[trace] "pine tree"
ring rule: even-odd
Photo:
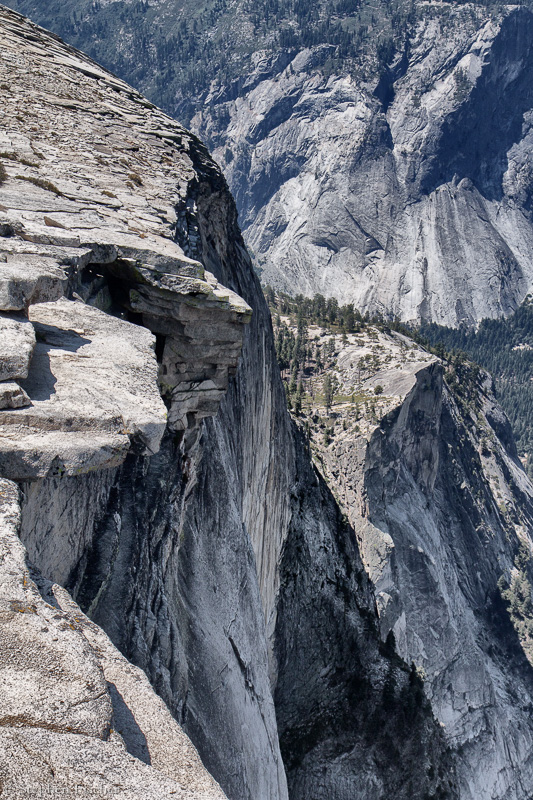
[[[334,397],[334,387],[333,382],[329,374],[327,374],[324,379],[323,384],[323,390],[324,402],[327,412],[331,409]]]

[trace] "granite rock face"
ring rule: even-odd
[[[36,339],[33,327],[24,319],[12,319],[4,315],[0,319],[0,328],[2,335],[0,346],[1,369],[0,376],[1,381],[11,381],[26,378],[28,374],[30,361],[35,347]]]
[[[326,78],[321,67],[332,54],[326,46],[266,61],[260,59],[238,92],[214,90],[201,105],[191,125],[209,144],[223,167],[238,205],[243,233],[262,272],[262,281],[292,294],[335,296],[342,303],[352,302],[363,312],[381,312],[409,321],[428,320],[453,325],[511,313],[532,288],[531,174],[528,160],[531,132],[533,62],[529,45],[533,31],[533,15],[525,8],[508,7],[497,14],[470,5],[425,7],[406,41],[405,50],[372,83],[333,73]]]
[[[458,772],[464,797],[520,798],[532,791],[532,734],[529,710],[533,693],[533,670],[520,650],[497,587],[499,578],[512,575],[520,543],[532,548],[533,490],[517,458],[498,438],[499,429],[489,379],[481,394],[477,425],[472,424],[476,412],[466,416],[444,384],[437,364],[430,370],[421,370],[398,415],[392,415],[370,441],[365,460],[365,510],[361,548],[375,584],[383,634],[393,629],[400,653],[423,667],[429,696],[448,737],[459,752]],[[375,550],[381,554],[382,563],[375,563]]]
[[[400,657],[381,642],[373,593],[358,552],[354,530],[342,520],[332,494],[312,466],[306,447],[290,420],[274,352],[269,313],[238,229],[236,210],[221,172],[199,141],[98,65],[12,12],[0,8],[2,70],[9,89],[0,96],[6,124],[0,135],[6,177],[0,187],[2,231],[0,253],[8,285],[5,318],[34,329],[36,342],[26,377],[19,377],[31,406],[0,410],[1,462],[12,513],[6,524],[7,602],[34,603],[36,614],[12,610],[10,635],[42,644],[43,662],[21,660],[16,646],[2,653],[9,673],[11,662],[28,677],[27,689],[12,680],[0,764],[3,794],[22,797],[21,774],[32,785],[82,787],[87,796],[104,797],[112,780],[126,797],[223,797],[206,768],[231,800],[306,798],[351,800],[358,786],[368,798],[396,795],[400,800],[440,792],[456,798],[455,768],[419,681]],[[43,670],[44,698],[34,697]],[[204,769],[185,733],[199,750]],[[61,628],[61,653],[54,626]]]
[[[324,447],[321,436],[313,435],[315,457],[355,531],[365,567],[375,588],[382,639],[393,633],[399,654],[423,671],[425,687],[445,737],[456,756],[461,798],[524,798],[532,792],[532,732],[530,713],[533,691],[533,670],[521,646],[501,595],[501,582],[517,572],[516,557],[521,548],[532,551],[533,489],[517,457],[508,422],[494,400],[489,376],[472,371],[471,385],[454,388],[451,368],[401,335],[370,330],[365,334],[351,335],[335,357],[340,396],[359,397],[359,412],[349,403],[335,405],[336,424],[330,445]],[[368,374],[359,364],[369,353],[380,363]],[[361,416],[362,400],[377,404],[375,414]],[[383,390],[372,401],[376,385]]]
[[[181,0],[162,0],[127,15],[116,2],[97,4],[10,0],[13,7],[35,15],[91,52],[104,55],[119,73],[144,86],[175,110],[193,111],[191,128],[205,140],[224,171],[237,202],[243,232],[264,281],[292,294],[321,292],[370,312],[380,312],[409,321],[427,320],[454,325],[512,313],[532,288],[531,170],[530,166],[533,64],[530,46],[533,15],[528,5],[491,7],[475,4],[399,3],[398,9],[321,2],[314,6],[315,20],[326,17],[358,28],[362,38],[373,39],[346,58],[338,39],[309,48],[275,46],[276,37],[302,25],[296,6],[284,2],[279,31],[266,31],[258,24],[261,15],[241,0],[194,20],[194,31],[190,31],[190,60],[199,70],[187,97],[172,62],[172,49],[180,51],[187,9]],[[227,60],[221,30],[226,32],[234,64],[242,64],[241,73],[222,67]],[[387,28],[392,35],[387,55],[377,56]],[[209,84],[213,63],[221,64],[220,74]],[[299,41],[311,41],[312,32],[305,29]],[[367,29],[364,17],[372,15],[372,27]]]
[[[163,435],[175,437],[177,470],[198,436],[202,419],[216,410],[240,355],[243,324],[250,320],[250,307],[187,255],[171,235],[179,197],[195,174],[185,148],[174,146],[178,130],[199,151],[197,142],[128,87],[17,15],[1,10],[3,72],[10,80],[3,113],[11,122],[1,132],[7,174],[1,183],[2,235],[0,245],[2,300],[0,459],[2,476],[26,483],[22,505],[14,483],[4,480],[1,492],[7,503],[2,531],[4,562],[2,578],[6,608],[3,642],[1,792],[8,797],[34,796],[38,790],[104,798],[113,783],[127,797],[223,798],[222,791],[204,768],[195,749],[142,673],[118,653],[104,633],[87,619],[65,591],[28,571],[19,531],[31,552],[32,562],[54,579],[65,583],[84,552],[92,545],[96,522],[107,509],[118,468],[128,459],[148,459],[160,450]],[[131,153],[152,167],[142,181],[125,157]],[[11,111],[21,102],[32,109],[34,125]],[[107,162],[123,159],[118,173]],[[42,755],[37,761],[26,756],[37,749]],[[111,109],[106,105],[110,94],[117,97]],[[170,167],[156,169],[163,156]],[[105,121],[95,128],[93,113]],[[113,138],[113,150],[104,143]]]

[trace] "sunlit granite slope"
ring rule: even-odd
[[[517,554],[533,552],[533,489],[517,456],[509,423],[495,401],[490,376],[472,365],[445,362],[397,332],[368,326],[358,334],[350,334],[344,343],[336,336],[334,367],[340,401],[333,406],[327,445],[324,441],[325,410],[320,408],[310,415],[311,439],[315,459],[356,532],[364,564],[375,588],[382,638],[393,633],[399,653],[423,672],[427,691],[444,734],[455,754],[461,798],[525,798],[533,791],[533,729],[531,722],[533,670],[527,659],[528,647],[522,648],[502,595],[502,586],[518,576]],[[527,597],[533,584],[533,564],[530,554],[522,579]],[[310,331],[323,344],[335,337],[316,327]]]

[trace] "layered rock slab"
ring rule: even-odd
[[[21,383],[32,403],[29,409],[4,412],[0,418],[1,442],[0,468],[5,476],[20,480],[42,477],[48,474],[54,462],[56,469],[72,475],[90,468],[118,465],[129,445],[129,436],[137,437],[149,453],[157,450],[166,426],[166,410],[158,390],[154,338],[148,330],[111,317],[96,309],[71,301],[64,300],[31,306],[29,316],[38,338],[29,376]],[[93,435],[101,456],[85,454],[81,447],[75,456],[69,444],[86,440],[88,449]]]
[[[0,383],[0,410],[7,408],[18,408],[30,405],[31,403],[30,399],[21,387],[13,381],[8,381]]]
[[[3,100],[11,124],[0,135],[8,177],[0,185],[0,305],[4,330],[1,380],[22,379],[32,406],[20,392],[5,397],[5,407],[31,406],[27,413],[6,413],[2,416],[3,474],[19,480],[39,478],[53,472],[70,475],[101,467],[113,468],[122,462],[134,439],[149,452],[156,452],[166,425],[166,412],[157,388],[157,377],[167,398],[174,430],[189,431],[188,441],[193,442],[200,420],[216,411],[239,358],[243,324],[249,320],[250,308],[235,294],[222,286],[172,238],[171,227],[177,220],[175,208],[195,173],[187,154],[192,138],[123,83],[106,75],[97,66],[37,31],[20,17],[6,13],[1,17],[5,27],[4,68],[12,80]],[[22,96],[36,113],[31,136],[25,122],[11,111]],[[159,374],[153,350],[154,340],[146,330],[125,320],[130,317],[159,336],[159,348],[167,354]],[[13,318],[14,312],[28,313],[40,337],[30,377],[28,371],[34,344],[32,326]],[[93,312],[81,304],[58,302],[63,296],[96,306]],[[84,338],[80,332],[86,323],[95,333]],[[101,109],[101,122],[87,115]],[[43,71],[53,60],[55,73]],[[28,43],[19,53],[20,38]],[[48,109],[55,108],[52,125]]]
[[[0,381],[9,381],[23,379],[28,376],[30,361],[32,357],[36,341],[35,333],[32,325],[23,319],[11,319],[6,316],[0,316]]]
[[[32,260],[17,260],[13,258],[8,262],[0,264],[0,311],[15,311],[25,310],[31,303],[49,301],[58,299],[63,296],[66,280],[65,272],[58,267],[51,258],[47,261],[44,257],[40,263],[32,263]],[[7,259],[7,253],[3,256]]]

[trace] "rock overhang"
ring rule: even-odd
[[[148,455],[156,453],[167,426],[178,433],[198,429],[199,420],[215,413],[238,363],[245,323],[251,318],[251,309],[238,295],[220,284],[198,259],[190,258],[175,239],[177,223],[198,179],[193,166],[194,150],[201,147],[195,138],[125,84],[17,14],[0,7],[0,24],[4,31],[1,59],[7,87],[0,98],[0,111],[5,123],[0,135],[0,156],[4,177],[0,184],[0,279],[1,381],[16,384],[3,387],[0,415],[0,472],[13,480],[35,480],[51,474],[71,474],[120,465],[133,445]]]

